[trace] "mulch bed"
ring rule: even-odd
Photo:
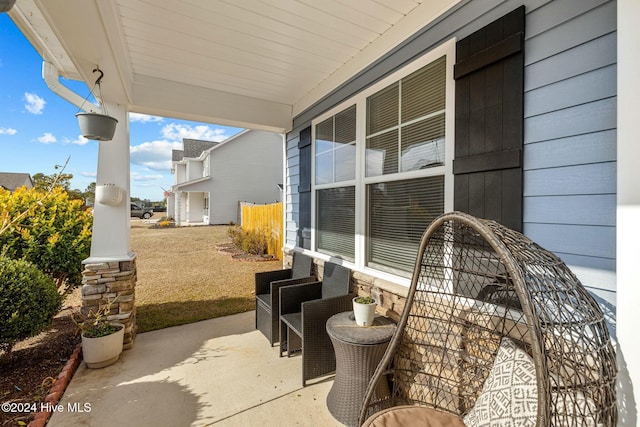
[[[277,259],[274,256],[269,254],[259,255],[248,254],[243,252],[237,247],[231,243],[224,243],[216,246],[219,252],[225,254],[230,255],[233,260],[244,261],[258,262],[267,261],[273,261]]]
[[[65,309],[54,318],[51,327],[46,331],[34,337],[16,344],[12,352],[0,366],[0,403],[4,404],[0,414],[0,426],[41,425],[46,421],[47,414],[40,414],[37,421],[33,422],[41,408],[46,407],[46,403],[53,404],[57,403],[80,360],[80,336],[76,333],[77,328],[71,319],[71,309]]]

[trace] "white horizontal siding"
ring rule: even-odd
[[[238,203],[243,201],[261,204],[273,203],[279,201],[281,196],[277,185],[282,183],[282,135],[261,131],[249,131],[216,148],[211,151],[211,166],[210,173],[212,178],[210,191],[210,224],[226,224],[238,221]]]

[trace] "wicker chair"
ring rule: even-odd
[[[360,416],[360,423],[368,426],[393,425],[407,416],[415,423],[419,418],[444,417],[453,425],[476,426],[480,425],[557,426],[615,426],[617,419],[615,389],[616,367],[615,356],[603,314],[597,303],[560,259],[521,234],[488,220],[481,220],[463,213],[453,212],[437,218],[428,228],[423,236],[407,300],[396,332],[369,385]],[[506,389],[498,390],[501,380],[512,381],[516,374],[501,372],[507,362],[529,377],[522,384],[508,383]],[[380,381],[390,383],[390,395],[375,395]]]
[[[322,376],[335,371],[336,366],[334,350],[326,330],[326,321],[335,314],[352,310],[352,299],[357,295],[351,292],[351,272],[348,268],[329,262],[325,262],[321,286],[313,283],[289,286],[280,290],[280,357],[285,351],[289,357],[297,349],[302,349],[302,383],[305,387],[308,380]]]
[[[279,330],[278,326],[279,316],[279,293],[281,287],[295,284],[315,282],[318,279],[312,275],[313,263],[312,258],[303,254],[298,252],[293,252],[292,268],[286,269],[255,273],[255,282],[256,316],[255,320],[256,328],[260,330],[267,338],[272,346],[279,341]]]

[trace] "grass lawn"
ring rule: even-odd
[[[152,229],[138,221],[132,221],[131,237],[133,250],[137,255],[138,278],[136,288],[137,323],[139,333],[247,311],[255,309],[254,288],[254,272],[281,269],[282,260],[257,262],[233,260],[228,254],[218,252],[216,245],[230,241],[226,234],[227,226],[207,226]]]

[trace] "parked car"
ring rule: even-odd
[[[167,209],[166,206],[160,205],[153,205],[152,208],[153,212],[166,212]]]
[[[137,217],[143,219],[148,219],[152,217],[154,213],[154,211],[153,210],[149,208],[145,208],[141,207],[135,203],[131,203],[130,206],[131,213],[130,214],[131,217]]]

